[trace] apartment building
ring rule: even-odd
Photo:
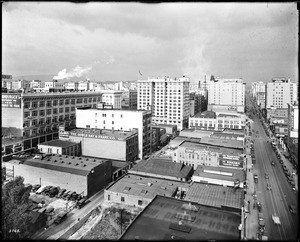
[[[245,82],[241,79],[224,79],[218,78],[216,79],[212,79],[207,82],[208,96],[208,110],[217,111],[213,106],[218,106],[218,111],[225,110],[232,110],[240,112],[244,112],[245,108]]]
[[[257,93],[265,93],[266,91],[266,83],[262,82],[253,82],[251,85],[251,89],[252,97],[255,98],[257,97]]]
[[[148,78],[148,80],[138,80],[137,84],[138,86],[137,90],[138,92],[138,110],[151,110],[153,115],[152,122],[158,124],[176,124],[178,129],[181,130],[188,126],[188,118],[190,114],[190,110],[189,103],[190,105],[189,90],[189,78],[184,77],[172,79],[168,77],[163,78]]]
[[[122,98],[122,91],[106,90],[102,90],[102,102],[103,102],[108,105],[112,105],[114,109],[121,109],[122,105],[121,106]]]
[[[35,147],[40,143],[51,140],[55,137],[57,138],[59,125],[63,125],[67,129],[75,127],[76,113],[75,109],[78,107],[83,107],[87,106],[96,107],[97,103],[101,101],[101,93],[97,92],[82,92],[78,93],[2,93],[2,127],[13,127],[18,129],[22,135],[21,138],[23,138],[22,145],[22,150],[26,150]]]
[[[64,83],[60,82],[56,81],[58,80],[53,80],[51,81],[45,82],[44,89],[45,92],[60,92],[65,90],[65,88]]]
[[[289,133],[289,137],[294,138],[298,138],[299,124],[299,106],[297,102],[293,103],[295,104],[288,104],[288,121]]]
[[[12,75],[8,75],[2,74],[2,88],[8,88],[7,83],[11,83],[12,81]]]
[[[266,108],[268,109],[272,107],[277,108],[288,108],[288,104],[293,104],[298,99],[298,95],[297,84],[290,81],[290,79],[284,78],[273,78],[272,81],[267,83],[266,94]]]
[[[151,152],[151,120],[152,116],[151,111],[143,110],[126,110],[108,109],[99,106],[98,108],[78,108],[76,111],[76,128],[84,128],[103,129],[121,131],[131,131],[134,129],[138,129],[138,141],[139,153],[138,157],[141,159],[147,155]],[[111,149],[115,149],[112,146]]]

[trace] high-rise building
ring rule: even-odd
[[[241,79],[226,79],[217,78],[209,80],[207,85],[208,93],[208,106],[209,104],[208,110],[213,110],[214,112],[213,106],[223,107],[223,109],[232,110],[237,111],[244,112],[245,106],[245,82]]]
[[[12,75],[6,75],[2,74],[2,88],[8,88],[8,87],[7,83],[11,83],[12,81]]]
[[[290,81],[290,79],[284,78],[273,78],[272,81],[267,83],[266,94],[266,108],[268,109],[272,107],[275,108],[288,108],[288,104],[292,104],[296,101],[298,97],[297,84]]]
[[[104,107],[99,107],[97,108],[78,108],[76,111],[76,127],[81,128],[100,129],[124,131],[131,131],[134,129],[138,130],[139,156],[140,159],[144,158],[146,155],[150,154],[151,150],[151,111],[143,110],[125,110],[107,109]],[[115,147],[111,147],[112,149]]]
[[[137,84],[138,86],[138,110],[152,110],[152,119],[153,123],[160,124],[176,124],[178,129],[181,130],[188,126],[188,118],[190,114],[190,110],[189,103],[190,105],[189,90],[189,78],[185,77],[172,79],[168,77],[163,78],[148,78],[148,80],[138,80]]]
[[[299,106],[297,102],[293,103],[295,104],[288,104],[288,121],[289,133],[289,137],[294,138],[298,138],[299,124]]]

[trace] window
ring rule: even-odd
[[[90,125],[86,125],[86,128],[90,128]]]
[[[110,194],[108,194],[108,200],[110,200]]]
[[[121,197],[121,202],[125,202],[125,198],[123,197]]]
[[[59,105],[64,105],[64,100],[59,100]]]
[[[51,111],[53,111],[51,109],[47,109],[47,115],[51,115]]]

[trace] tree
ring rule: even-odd
[[[1,222],[2,230],[3,234],[2,235],[3,239],[24,239],[29,238],[30,232],[30,216],[26,211],[28,207],[31,203],[29,199],[30,194],[29,190],[25,188],[24,183],[24,178],[19,176],[13,180],[9,182],[2,187],[2,211]]]

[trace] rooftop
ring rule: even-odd
[[[241,118],[237,115],[229,114],[221,113],[216,116],[218,117],[224,117],[237,118]]]
[[[154,178],[138,176],[139,175],[128,174],[106,189],[113,192],[121,193],[125,193],[129,195],[138,196],[143,196],[143,198],[150,199],[154,198],[156,195],[169,196],[173,196],[179,186],[187,186],[187,184],[180,182],[170,181],[163,179]]]
[[[201,139],[201,143],[202,143],[218,146],[226,147],[230,148],[243,149],[243,141],[241,140],[234,140],[220,139],[216,137],[202,137]]]
[[[50,155],[43,157],[42,157],[38,159],[28,158],[24,163],[24,165],[26,165],[43,168],[46,169],[55,170],[68,173],[85,176],[87,176],[90,172],[94,168],[103,163],[108,161],[105,159],[94,159],[71,156],[63,155]]]
[[[79,144],[76,142],[67,141],[63,140],[55,139],[57,140],[53,140],[41,143],[38,145],[44,145],[58,147],[66,148],[72,146]]]
[[[95,138],[102,139],[109,139],[122,140],[126,140],[130,137],[136,134],[137,134],[137,130],[127,131],[109,130],[105,129],[82,129],[76,128],[78,129],[72,129],[71,131],[67,131],[69,132],[69,135],[76,136],[82,136]]]
[[[243,205],[244,198],[243,189],[234,189],[230,187],[226,187],[217,185],[210,185],[202,183],[193,183],[193,185],[187,190],[185,200],[196,202],[200,204],[215,207],[228,207],[232,208],[241,209]]]
[[[121,238],[121,240],[147,240],[151,241],[156,240],[193,240],[197,241],[220,240],[239,240],[240,238],[238,227],[241,222],[241,218],[240,214],[227,211],[216,208],[209,207],[192,202],[183,201],[178,199],[160,196],[156,196],[154,200],[142,211],[130,225]]]
[[[168,176],[172,177],[179,178],[187,179],[190,175],[192,171],[193,167],[186,165],[181,164],[183,163],[175,163],[171,161],[167,161],[166,159],[153,158],[148,160],[143,160],[139,162],[131,168],[132,169],[127,172],[141,172],[151,174]]]
[[[242,155],[243,153],[242,151],[238,149],[234,149],[225,147],[216,146],[198,143],[191,142],[187,141],[184,141],[180,146],[180,147],[193,149],[200,150],[204,150],[210,152],[217,152],[223,154],[223,155],[238,156]]]
[[[230,181],[234,181],[238,180],[241,182],[245,180],[245,174],[243,170],[231,168],[223,167],[217,167],[201,165],[199,166],[197,166],[197,168],[194,172],[194,176],[198,176],[215,179]],[[215,172],[216,173],[211,173],[211,172]]]
[[[198,118],[206,118],[215,119],[216,117],[216,113],[212,111],[205,111],[201,113],[198,113],[193,117]]]

